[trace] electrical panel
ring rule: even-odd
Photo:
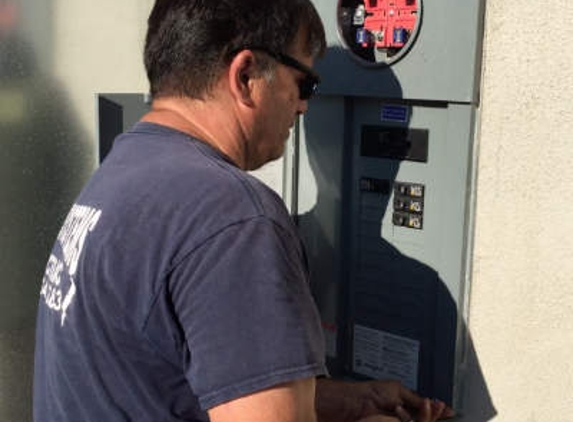
[[[286,174],[292,174],[292,193],[286,195],[307,249],[311,270],[312,290],[322,318],[331,373],[344,378],[392,378],[428,397],[436,397],[456,406],[463,377],[462,365],[466,334],[463,318],[467,311],[468,252],[471,239],[471,211],[473,172],[473,142],[479,78],[483,1],[422,0],[313,0],[325,24],[328,46],[325,57],[316,63],[322,79],[318,97],[310,103],[308,112],[302,117],[293,136]]]

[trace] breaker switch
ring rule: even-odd
[[[400,183],[398,182],[394,184],[394,190],[396,195],[400,195],[407,196],[415,198],[424,198],[424,185],[420,184],[410,183]]]
[[[422,229],[422,216],[418,215],[409,215],[408,218],[408,227],[415,229]]]
[[[423,211],[423,202],[419,201],[415,201],[414,200],[410,201],[407,207],[409,211],[417,213],[422,213]]]
[[[411,183],[397,182],[394,184],[393,217],[393,224],[397,226],[421,230],[423,227],[424,199],[425,189],[424,185],[417,183]]]
[[[403,213],[396,213],[396,211],[393,215],[393,224],[397,226],[404,226],[407,220],[407,215]]]
[[[423,201],[419,200],[412,199],[400,197],[394,198],[394,210],[399,211],[405,211],[415,213],[423,213]]]
[[[404,227],[419,230],[423,230],[423,216],[419,214],[414,214],[403,212],[393,212],[393,224],[396,226]]]

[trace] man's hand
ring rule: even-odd
[[[400,382],[392,381],[347,382],[326,379],[317,380],[316,402],[317,414],[319,422],[433,422],[440,419],[454,416],[454,412],[442,402],[422,398],[408,389],[402,386]]]

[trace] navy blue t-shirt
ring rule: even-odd
[[[211,147],[180,132],[152,123],[140,123],[117,139],[112,151],[81,193],[63,225],[48,262],[42,286],[37,324],[34,391],[34,422],[207,421],[207,408],[286,381],[325,374],[323,342],[319,319],[309,291],[307,269],[303,248],[281,199],[266,186],[244,172]]]

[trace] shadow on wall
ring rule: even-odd
[[[90,172],[93,161],[86,137],[81,132],[61,88],[40,66],[32,45],[45,49],[50,41],[44,33],[42,39],[25,40],[21,4],[13,0],[0,0],[0,142],[0,272],[0,381],[0,421],[32,421],[31,402],[35,317],[42,277],[52,244],[71,204]],[[34,16],[39,20],[47,16]]]
[[[336,350],[336,359],[330,362],[333,374],[348,375],[353,359],[352,334],[355,324],[381,331],[387,331],[420,341],[418,391],[423,395],[452,402],[453,364],[455,358],[456,328],[458,323],[456,302],[435,269],[402,253],[392,244],[382,237],[382,221],[387,210],[390,193],[358,191],[359,176],[353,176],[351,168],[359,161],[355,126],[362,123],[353,112],[357,98],[334,98],[326,96],[315,99],[304,119],[304,145],[312,175],[306,175],[316,181],[316,197],[312,209],[297,216],[298,225],[309,256],[312,290],[326,325],[327,349]],[[462,408],[457,410],[460,415],[459,420],[466,422],[487,422],[496,415],[469,333],[466,342],[463,377],[460,394]],[[376,172],[392,185],[402,162],[394,159],[379,159]],[[348,53],[331,48],[320,68],[334,69],[339,55]],[[393,77],[387,80],[389,98],[402,98],[399,80]],[[337,332],[337,344],[329,344],[329,331],[333,326]],[[335,116],[328,112],[331,105],[345,110]],[[344,123],[336,123],[340,115],[344,115]],[[300,180],[299,186],[305,185],[305,180]]]

